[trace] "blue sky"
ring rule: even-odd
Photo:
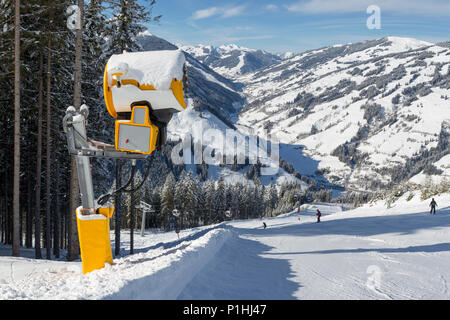
[[[177,44],[190,45],[200,44],[217,46],[231,43],[255,49],[262,49],[275,53],[290,51],[297,53],[329,45],[362,41],[391,35],[409,37],[432,42],[450,40],[450,0],[285,0],[281,1],[259,0],[233,1],[205,0],[158,0],[153,10],[155,15],[163,14],[160,24],[148,24],[151,33]],[[368,29],[366,21],[373,13],[367,13],[367,8],[371,5],[375,5],[380,9],[381,29]]]

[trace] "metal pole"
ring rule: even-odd
[[[121,218],[121,196],[118,192],[115,196],[115,256],[118,256],[120,253],[120,240]],[[117,159],[116,160],[116,189],[120,188],[121,184],[121,160]]]
[[[131,190],[133,190],[130,194],[130,207],[131,205],[130,212],[130,254],[134,254],[134,237],[135,217],[135,202],[134,183],[134,176],[131,181]]]
[[[81,195],[82,207],[83,207],[82,214],[91,214],[95,213],[95,204],[93,186],[91,170],[90,158],[88,156],[78,155],[77,154],[76,159],[77,172],[78,176],[79,190]],[[73,118],[73,127],[79,136],[74,140],[75,146],[81,146],[86,143],[87,139],[86,126],[86,115],[81,114]]]
[[[89,157],[83,156],[76,156],[77,170],[81,197],[83,209],[83,214],[90,214],[94,213],[95,209],[94,198],[93,185],[92,181],[90,160]]]
[[[147,207],[146,206],[142,206],[142,204],[140,205],[144,208],[142,209],[143,211],[142,217],[141,232],[141,236],[144,237],[145,229],[145,222],[147,210]]]

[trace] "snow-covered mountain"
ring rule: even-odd
[[[187,66],[189,78],[189,94],[196,97],[198,106],[203,110],[207,110],[232,127],[232,121],[237,113],[237,105],[243,104],[244,98],[240,93],[241,89],[241,85],[226,78],[216,72],[190,54],[186,54]],[[171,43],[154,35],[148,33],[144,33],[138,38],[143,50],[175,50],[179,48]]]
[[[284,60],[284,59],[288,59],[293,57],[295,54],[292,52],[291,52],[287,51],[289,52],[285,52],[277,55]]]
[[[181,46],[181,49],[194,57],[199,61],[208,66],[218,73],[226,77],[231,78],[258,70],[258,69],[272,65],[282,60],[282,58],[278,56],[262,50],[256,50],[238,46],[233,44],[216,47],[207,45],[187,46]]]
[[[224,77],[189,53],[185,51],[189,81],[188,98],[188,110],[175,115],[168,126],[168,140],[176,143],[186,134],[191,135],[193,141],[202,140],[204,133],[211,129],[220,130],[225,138],[227,128],[237,130],[235,124],[238,119],[238,114],[245,102],[245,97],[242,92],[242,84]],[[198,174],[207,179],[211,178],[215,180],[222,176],[226,182],[231,183],[252,181],[256,170],[255,165],[224,166],[220,165],[197,166],[192,164],[187,164],[184,169],[192,171],[194,175]],[[176,50],[177,46],[149,33],[145,33],[138,37],[143,50]],[[290,173],[281,168],[275,175],[261,177],[261,183],[267,185],[271,183],[281,184],[286,181],[296,181],[306,188],[306,183],[300,180],[301,176]],[[225,146],[224,155],[235,150]],[[269,159],[270,164],[277,168],[278,164]],[[242,137],[246,135],[246,131],[242,132],[235,132]],[[170,161],[166,158],[162,157],[163,161]],[[167,166],[173,166],[169,162]],[[225,50],[225,46],[220,50]]]
[[[187,56],[191,95],[196,97],[196,108],[176,116],[169,130],[174,136],[197,130],[188,124],[202,125],[204,130],[211,128],[237,128],[241,131],[261,135],[267,131],[281,139],[280,155],[282,159],[280,174],[265,181],[267,183],[295,179],[335,188],[344,187],[349,190],[373,190],[390,187],[399,182],[424,183],[425,177],[430,174],[437,180],[450,176],[450,49],[444,44],[435,45],[431,43],[409,38],[388,37],[354,44],[334,45],[283,58],[270,55],[265,66],[238,70],[230,61],[248,61],[242,57],[257,51],[231,45],[215,48],[211,46],[183,47]],[[141,39],[145,50],[178,48],[157,37],[146,35]],[[249,170],[248,165],[237,172],[225,167],[209,168],[208,176],[217,179],[218,175],[242,178]]]
[[[268,130],[279,137],[283,143],[281,154],[298,172],[308,175],[322,174],[328,181],[351,188],[372,189],[388,185],[391,181],[400,182],[422,172],[450,176],[450,159],[444,155],[449,154],[450,120],[450,48],[414,39],[394,37],[380,39],[353,44],[331,46],[303,53],[252,73],[245,74],[236,79],[244,84],[243,91],[248,101],[241,112],[238,124],[252,128],[258,132]]]

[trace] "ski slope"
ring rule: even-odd
[[[179,241],[175,233],[148,233],[143,237],[135,235],[135,254],[114,259],[114,264],[82,276],[80,262],[50,261],[0,256],[0,300],[9,299],[449,299],[450,266],[450,194],[435,197],[439,207],[436,215],[427,214],[430,200],[421,201],[418,194],[409,202],[404,195],[388,209],[383,201],[353,210],[342,211],[340,206],[328,204],[303,205],[300,216],[295,212],[272,218],[264,218],[268,228],[263,230],[261,220],[231,221],[212,226],[183,230]],[[315,214],[318,207],[322,213],[322,222],[317,224]],[[128,249],[128,234],[124,233],[122,247]],[[10,248],[1,248],[0,253],[10,254]]]

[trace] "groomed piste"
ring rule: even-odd
[[[125,250],[121,257],[114,259],[114,265],[82,275],[80,262],[50,261],[0,256],[0,299],[233,299],[449,299],[450,263],[450,195],[435,197],[439,206],[436,215],[429,215],[428,201],[420,201],[420,194],[408,201],[406,195],[387,208],[383,201],[353,210],[344,210],[338,205],[325,203],[304,205],[299,216],[296,211],[274,218],[263,218],[268,227],[263,230],[261,219],[225,222],[217,225],[185,230],[181,232],[179,241],[175,233],[155,233],[148,229],[145,237],[135,236],[135,255],[128,255]],[[322,213],[322,223],[316,223],[315,213],[318,208]],[[122,247],[127,248],[128,235],[124,233]],[[8,252],[11,248],[1,247]]]

